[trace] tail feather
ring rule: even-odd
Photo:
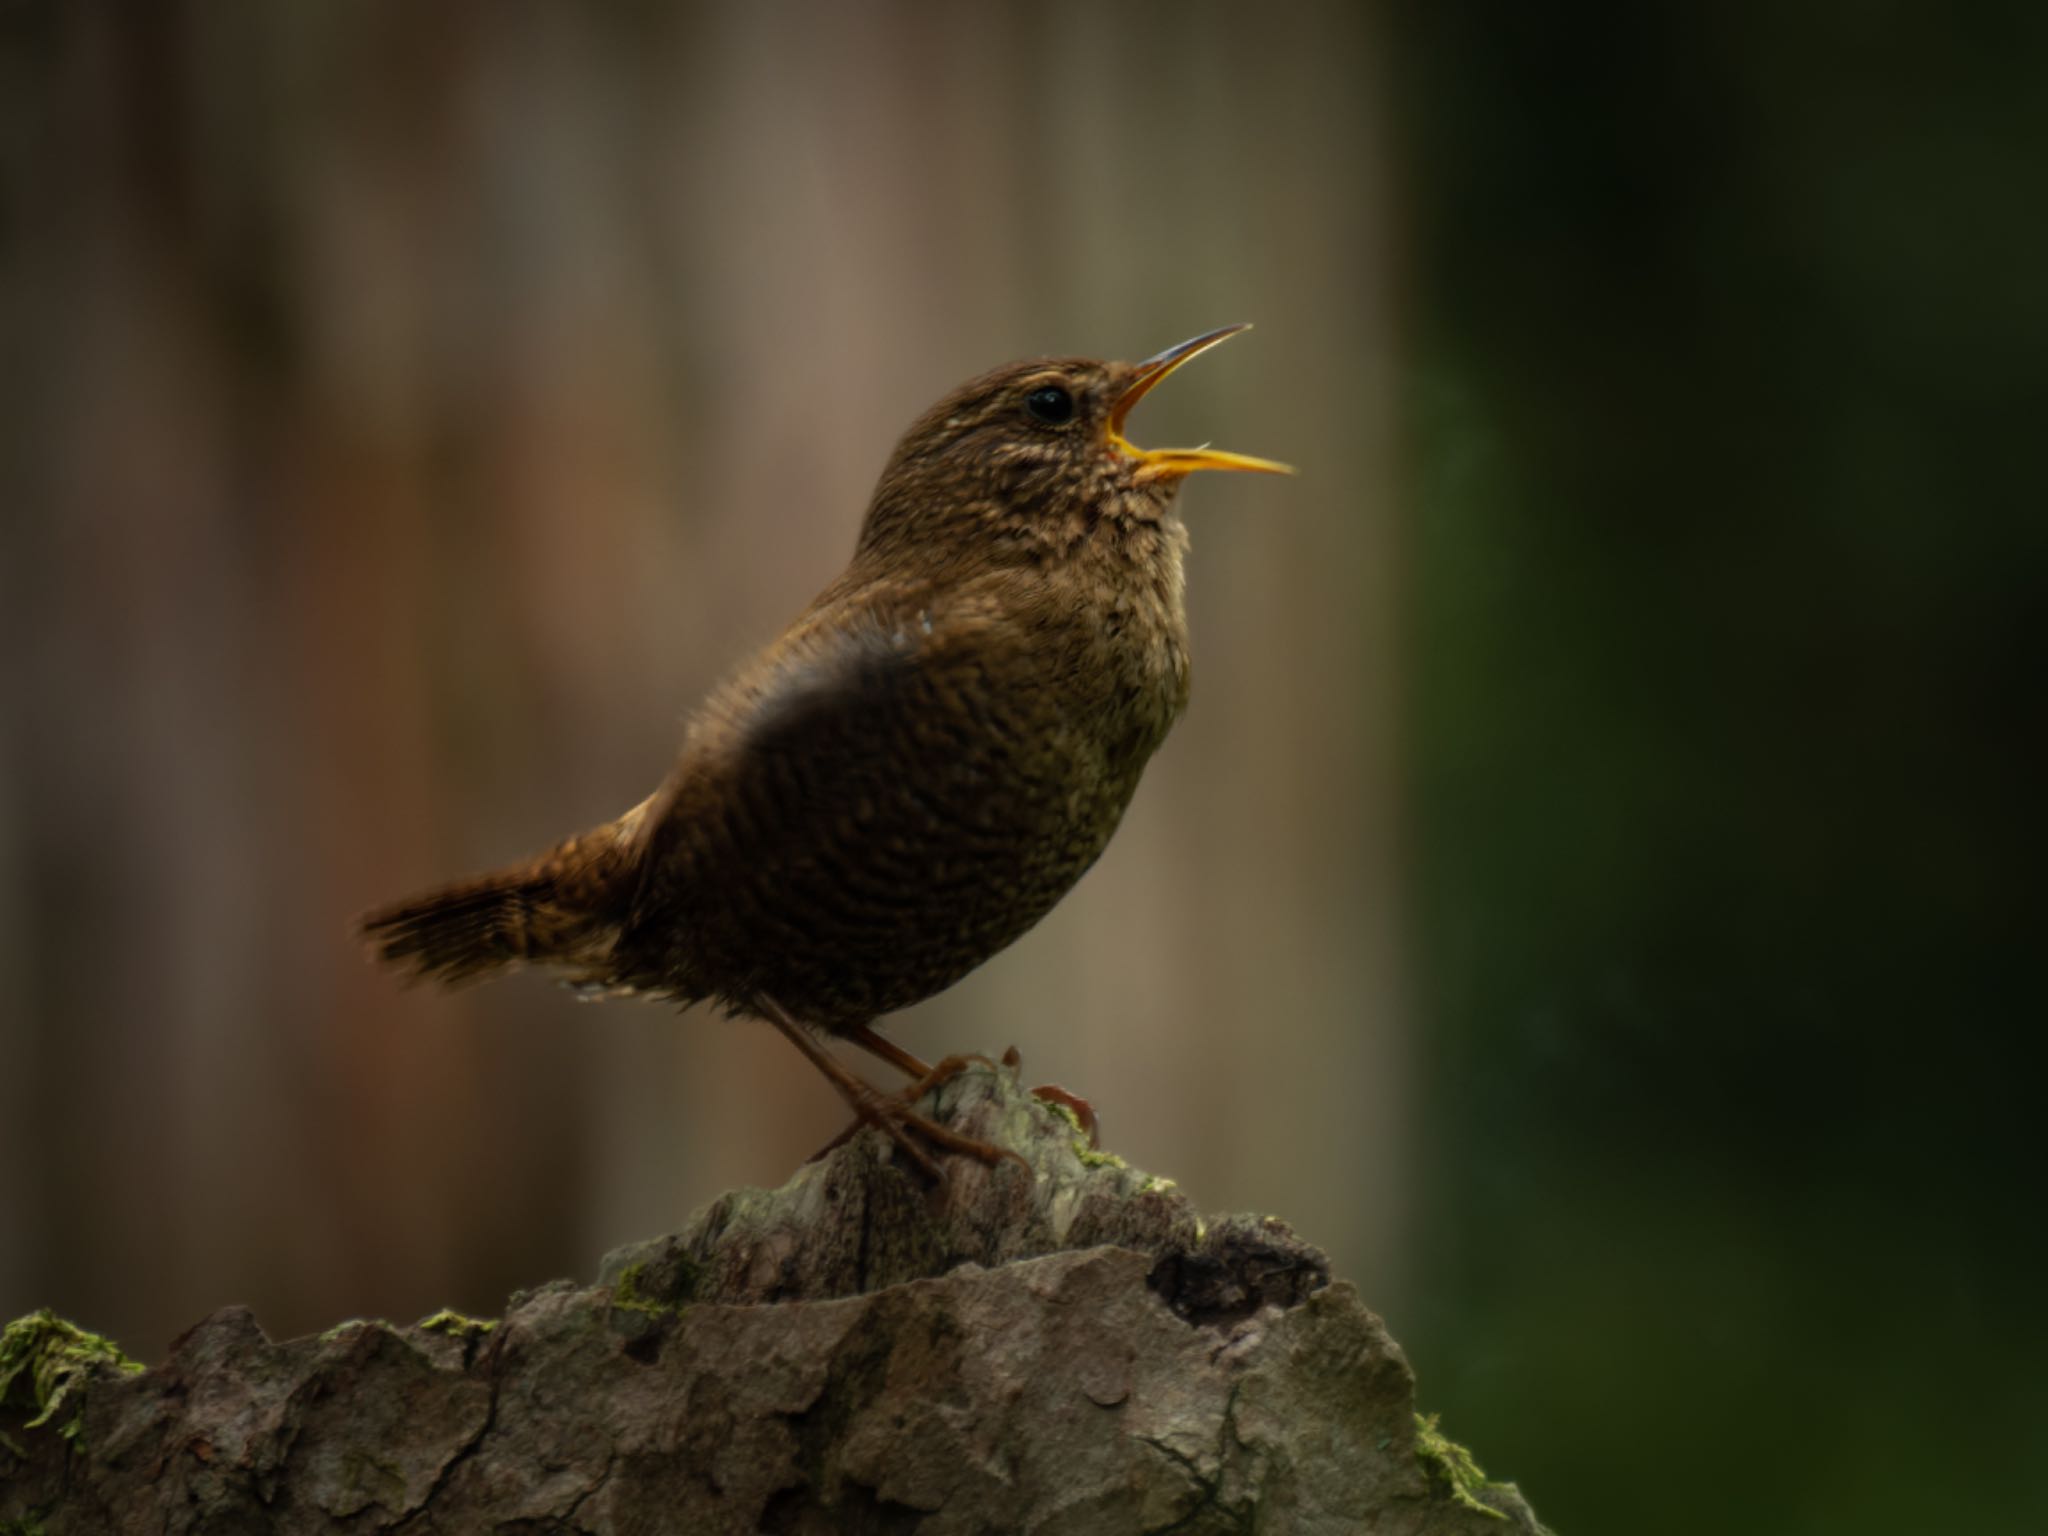
[[[486,874],[371,911],[359,921],[359,931],[382,961],[453,986],[481,979],[526,962],[548,963],[576,970],[585,977],[601,979],[616,921],[615,894],[630,873],[629,847],[645,806],[620,819],[565,843],[532,862]]]
[[[546,959],[557,953],[588,924],[557,905],[554,880],[522,868],[481,877],[370,912],[361,920],[360,929],[382,960],[453,985],[473,981],[525,961]]]

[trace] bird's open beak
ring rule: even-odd
[[[1264,459],[1203,447],[1192,449],[1140,449],[1123,437],[1124,422],[1133,407],[1161,381],[1187,361],[1236,334],[1251,328],[1248,324],[1237,324],[1206,333],[1167,349],[1138,365],[1135,374],[1112,406],[1109,418],[1110,445],[1138,462],[1140,479],[1176,479],[1199,470],[1226,470],[1282,474],[1295,473],[1290,466]]]

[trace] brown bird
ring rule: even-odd
[[[958,1059],[933,1069],[874,1031],[875,1020],[947,988],[1033,927],[1100,855],[1189,693],[1183,561],[1188,535],[1173,506],[1181,480],[1198,469],[1288,473],[1279,463],[1208,449],[1140,450],[1122,435],[1128,412],[1176,367],[1247,326],[1202,334],[1137,365],[1082,359],[1027,360],[994,370],[949,394],[907,430],[881,474],[849,566],[772,645],[745,665],[697,711],[667,782],[641,805],[526,862],[369,913],[360,925],[382,959],[453,985],[535,963],[588,990],[717,1003],[775,1024],[835,1085],[865,1122],[881,1125],[925,1172],[938,1172],[914,1137],[991,1162],[1002,1154],[915,1113],[917,1093]],[[885,1099],[827,1051],[815,1032],[840,1036],[911,1075],[911,1090]]]

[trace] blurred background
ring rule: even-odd
[[[1138,441],[1214,441],[1302,465],[1296,482],[1207,477],[1189,487],[1195,698],[1106,857],[1040,930],[893,1031],[918,1053],[1006,1047],[1098,1104],[1109,1146],[1217,1208],[1278,1212],[1327,1248],[1410,1350],[1426,1406],[1565,1533],[2037,1530],[2048,1521],[2043,1137],[2038,1106],[2040,773],[2018,748],[2039,704],[2048,501],[2037,442],[2047,328],[2048,11],[1821,4],[766,5],[16,4],[0,8],[0,1315],[51,1304],[150,1359],[213,1307],[246,1301],[277,1336],[360,1315],[475,1310],[663,1229],[733,1183],[776,1183],[842,1123],[837,1100],[767,1029],[639,1004],[585,1005],[531,976],[455,996],[404,990],[363,963],[349,924],[366,905],[528,852],[630,806],[660,779],[696,697],[836,574],[892,440],[932,398],[999,360],[1052,351],[1135,357],[1230,320],[1260,325],[1146,402]]]

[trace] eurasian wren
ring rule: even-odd
[[[1178,366],[1246,326],[1201,335],[1137,365],[1080,359],[1032,360],[999,368],[955,390],[908,429],[880,476],[850,565],[777,640],[719,688],[696,714],[667,782],[636,808],[529,861],[369,913],[361,927],[383,959],[452,984],[537,962],[585,989],[717,1003],[773,1022],[923,1169],[936,1166],[910,1135],[992,1161],[998,1150],[963,1138],[866,1086],[816,1040],[813,1030],[844,1037],[921,1080],[930,1069],[871,1028],[876,1019],[943,990],[1032,928],[1100,855],[1189,692],[1182,563],[1188,536],[1173,507],[1180,480],[1196,470],[1288,471],[1277,463],[1214,450],[1139,450],[1122,435],[1131,407]]]

